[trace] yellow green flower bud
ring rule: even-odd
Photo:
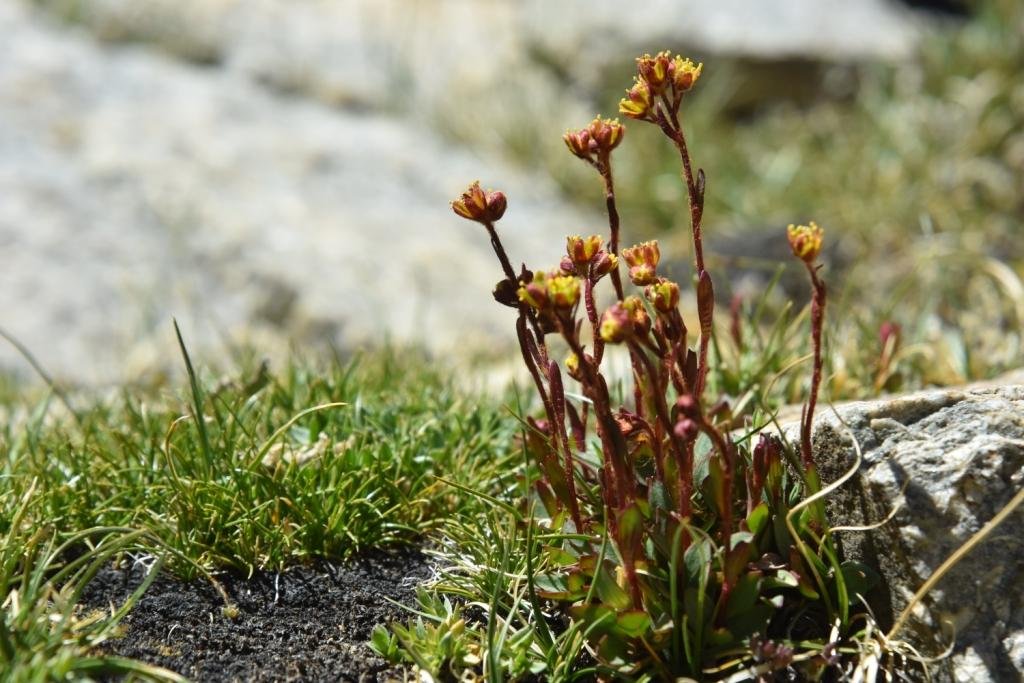
[[[649,241],[622,250],[622,255],[629,266],[629,276],[634,285],[641,286],[653,284],[657,279],[656,269],[660,259],[660,250],[657,241]]]
[[[643,81],[638,78],[632,88],[627,91],[627,97],[620,100],[619,107],[619,112],[627,117],[640,120],[646,119],[650,117],[653,104],[652,94],[648,85]]]
[[[578,302],[580,295],[580,286],[579,281],[576,277],[568,275],[559,275],[548,278],[547,283],[547,293],[552,305],[556,308],[565,309],[572,308]]]
[[[578,235],[572,235],[567,237],[567,251],[568,255],[581,273],[585,273],[585,268],[602,247],[603,241],[600,236],[594,235],[584,238]]]
[[[696,64],[688,58],[685,59],[677,55],[673,61],[672,70],[672,77],[674,86],[677,93],[682,93],[690,90],[700,77],[703,67],[702,63]]]
[[[822,247],[824,231],[812,220],[808,225],[796,225],[790,224],[787,229],[788,240],[794,255],[810,265],[817,259]]]
[[[547,287],[547,275],[542,271],[535,272],[531,281],[522,284],[517,291],[518,300],[538,310],[542,310],[548,307],[550,302]]]
[[[603,313],[599,328],[599,335],[604,342],[613,344],[622,342],[632,335],[632,322],[629,313],[621,303],[615,303]]]
[[[645,295],[647,299],[659,313],[668,314],[677,309],[680,297],[680,292],[678,284],[664,278],[659,278],[657,282],[646,287],[645,291]]]
[[[633,295],[625,298],[622,302],[622,306],[628,314],[634,334],[643,335],[650,331],[651,321],[643,302],[639,297]]]

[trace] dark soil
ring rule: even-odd
[[[296,567],[280,573],[262,572],[249,578],[227,575],[217,577],[239,612],[233,620],[223,615],[224,600],[207,579],[183,582],[167,574],[159,576],[123,622],[124,636],[104,643],[106,652],[162,666],[198,681],[403,681],[407,673],[377,656],[366,644],[375,625],[406,617],[409,613],[385,600],[385,596],[412,606],[415,586],[430,576],[427,558],[417,549],[407,549],[390,552],[372,552],[345,566],[322,563],[309,567]],[[102,570],[88,586],[81,604],[87,608],[119,606],[142,581],[144,568],[110,568]]]

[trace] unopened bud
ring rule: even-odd
[[[641,286],[653,284],[657,280],[656,269],[660,259],[660,250],[657,241],[649,241],[622,250],[622,255],[629,266],[629,276],[634,285]]]
[[[585,131],[589,133],[590,145],[603,154],[608,154],[619,145],[623,138],[625,129],[617,119],[603,119],[596,116]]]
[[[589,131],[586,128],[581,130],[568,131],[564,134],[563,139],[569,150],[576,156],[587,161],[591,159],[591,151],[590,147],[591,139]]]
[[[602,247],[603,240],[600,236],[594,235],[584,238],[578,235],[567,236],[567,252],[569,257],[575,265],[579,272],[585,273],[585,269],[592,259]]]
[[[614,254],[602,250],[597,253],[592,261],[591,272],[591,276],[594,282],[598,281],[606,275],[618,267],[618,257]]]
[[[678,398],[675,405],[680,414],[693,419],[699,419],[700,415],[700,407],[699,403],[693,395],[689,394],[684,394]]]
[[[654,58],[647,54],[637,59],[638,72],[640,76],[647,84],[653,94],[658,95],[664,92],[669,83],[670,73],[673,69],[673,62],[668,51],[658,53]]]
[[[665,314],[669,314],[676,310],[679,304],[680,294],[679,286],[674,282],[660,277],[659,280],[653,284],[646,287],[645,292],[645,296],[659,313]]]
[[[621,303],[616,303],[604,311],[599,328],[599,333],[602,340],[608,343],[620,343],[632,335],[632,321],[629,313]]]
[[[696,439],[699,434],[699,427],[697,423],[691,419],[685,418],[676,423],[674,429],[674,433],[679,437],[685,440],[690,441]]]
[[[479,181],[475,181],[460,197],[450,204],[456,214],[467,219],[483,223],[491,223],[501,219],[507,207],[507,199],[501,191],[484,191],[480,186]]]
[[[627,311],[631,322],[634,334],[642,336],[648,333],[651,326],[651,322],[645,306],[640,298],[636,296],[627,296],[621,303],[622,307]]]
[[[499,303],[514,308],[518,308],[519,302],[517,294],[518,283],[512,280],[506,278],[499,281],[493,289],[492,294],[495,300]]]

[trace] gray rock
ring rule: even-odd
[[[883,519],[894,507],[901,506],[891,522],[871,532],[844,532],[840,538],[846,556],[877,564],[887,585],[872,597],[871,605],[883,626],[888,627],[931,573],[990,519],[1024,486],[1024,384],[929,391],[897,398],[847,404],[831,415],[822,413],[816,424],[814,447],[825,481],[834,481],[854,463],[853,438],[864,453],[859,475],[829,501],[834,524],[867,525]],[[1024,673],[1024,544],[1021,539],[1024,510],[1017,510],[981,545],[971,552],[943,579],[915,613],[904,633],[899,634],[929,654],[939,654],[956,635],[952,657],[937,664],[932,672],[940,680],[969,681],[1018,681]]]
[[[333,104],[440,111],[451,117],[450,99],[472,95],[479,98],[495,97],[511,82],[531,83],[530,98],[543,102],[554,100],[567,105],[579,96],[564,97],[558,75],[568,75],[577,83],[593,85],[605,70],[631,60],[638,53],[667,48],[698,54],[723,54],[764,60],[889,61],[910,59],[922,34],[920,17],[885,0],[784,0],[768,3],[757,0],[651,0],[627,11],[618,0],[528,0],[520,2],[480,2],[476,0],[351,0],[297,3],[284,0],[39,0],[44,5],[75,19],[106,39],[151,42],[185,59],[218,64],[282,91],[297,92]]]
[[[501,274],[483,229],[454,216],[447,204],[476,177],[507,191],[510,208],[500,227],[512,258],[541,267],[555,266],[565,232],[604,222],[566,206],[549,183],[447,145],[426,127],[399,118],[337,110],[312,101],[289,101],[229,71],[188,65],[138,47],[100,45],[83,32],[45,21],[20,2],[0,0],[0,229],[0,325],[24,342],[51,371],[67,379],[97,383],[131,380],[141,369],[180,367],[169,319],[177,315],[196,353],[217,357],[243,340],[271,353],[293,341],[324,341],[345,347],[385,341],[420,342],[434,351],[487,348],[512,338],[513,312],[491,301],[490,290]],[[0,368],[24,368],[10,347],[0,344]]]

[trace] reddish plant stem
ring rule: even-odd
[[[570,321],[557,317],[560,332],[570,348],[578,357],[583,378],[584,391],[593,403],[599,431],[605,451],[610,457],[618,494],[615,502],[621,506],[636,498],[635,484],[627,466],[627,446],[610,408],[610,399],[606,383],[594,364],[589,361],[577,337],[575,328]]]
[[[735,460],[732,445],[727,441],[719,430],[702,416],[698,423],[700,428],[711,440],[723,459],[724,464],[725,492],[724,498],[725,502],[722,512],[722,536],[727,554],[731,549],[731,540],[733,520],[732,508],[733,483],[735,467]]]
[[[536,341],[532,351],[538,364],[546,366],[548,359],[543,330],[534,311],[525,305],[520,305],[520,313],[525,314],[533,330]],[[485,222],[484,225],[489,235],[491,244],[501,266],[506,279],[513,283],[518,283],[518,279],[492,222]]]
[[[675,432],[672,426],[664,393],[665,387],[660,378],[657,368],[651,359],[646,355],[635,341],[629,341],[631,348],[643,361],[652,385],[653,404],[658,422],[664,434],[668,437],[671,450],[679,470],[688,469],[685,457],[686,450],[683,441]],[[689,502],[688,498],[684,501],[682,488],[678,491],[679,499],[679,514],[684,517],[689,516]]]
[[[805,262],[811,281],[813,289],[811,309],[812,342],[813,352],[813,366],[811,386],[808,401],[802,414],[801,429],[801,453],[804,466],[808,471],[815,467],[812,448],[812,438],[813,419],[822,378],[823,365],[822,356],[822,341],[823,323],[827,296],[825,283],[818,277],[817,268],[811,264]]]
[[[604,348],[604,342],[601,338],[598,332],[599,321],[594,298],[594,283],[589,275],[584,278],[585,282],[584,293],[585,306],[589,322],[593,331],[594,355],[595,363],[599,366],[603,358]]]
[[[696,273],[699,279],[706,273],[703,251],[701,223],[703,212],[703,193],[693,173],[692,164],[685,136],[678,117],[678,107],[669,107],[666,102],[664,108],[659,108],[654,120],[666,136],[671,140],[678,150],[683,167],[684,183],[687,189],[692,235],[694,247]],[[698,370],[694,396],[699,400],[703,394],[708,368],[709,334],[705,334],[707,327],[702,324],[702,330],[698,353]],[[702,316],[708,316],[709,320],[713,320],[713,305],[708,311],[701,311]],[[710,281],[710,274],[706,275]]]
[[[560,439],[563,452],[563,464],[569,496],[569,508],[577,533],[583,533],[584,529],[578,501],[575,483],[575,470],[573,460],[573,452],[566,429],[565,400],[561,379],[560,370],[558,364],[552,361],[548,367],[548,377],[555,419],[552,427],[555,431],[556,438]]]
[[[518,282],[518,279],[494,227],[493,223],[485,221],[484,225],[489,234],[492,247],[496,254],[502,267],[502,269],[507,279],[514,283]]]
[[[619,246],[620,219],[617,209],[610,158],[600,159],[594,164],[602,178],[604,186],[607,214],[608,214],[610,232],[609,249],[612,254],[618,255]],[[619,270],[616,266],[610,274],[617,298],[620,302],[624,297],[624,293]]]

